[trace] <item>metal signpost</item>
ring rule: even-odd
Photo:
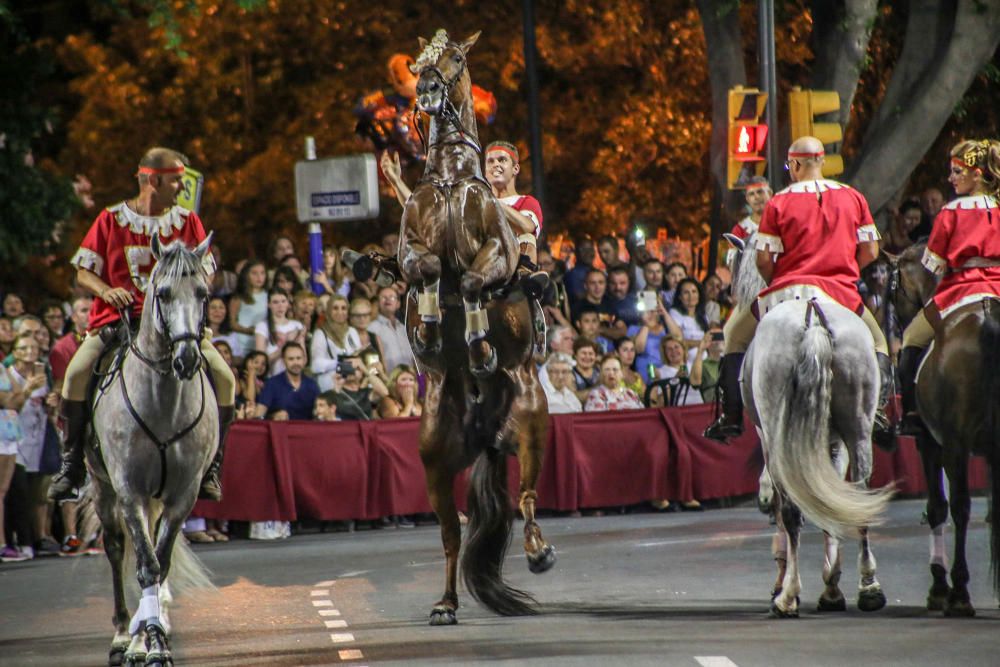
[[[306,137],[306,159],[295,164],[296,205],[298,221],[309,224],[310,269],[311,276],[324,269],[322,251],[322,234],[320,222],[335,222],[361,220],[377,218],[379,213],[378,173],[374,154],[363,154],[333,158],[317,159],[314,137]],[[318,294],[322,292],[322,288],[311,278],[312,290]]]

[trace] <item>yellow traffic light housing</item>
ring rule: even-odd
[[[815,117],[839,111],[840,107],[839,93],[832,91],[802,90],[796,86],[789,93],[789,113],[791,137],[792,141],[804,136],[814,136],[824,145],[839,144],[843,139],[843,130],[838,122],[829,122],[817,121]],[[827,150],[822,168],[823,176],[833,176],[844,172],[843,157],[838,153]]]
[[[727,185],[729,189],[743,189],[754,175],[763,175],[766,165],[766,146],[768,127],[762,119],[767,101],[767,93],[762,93],[757,89],[737,86],[729,90],[728,97],[727,173]]]

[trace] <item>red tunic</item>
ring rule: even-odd
[[[159,217],[141,216],[130,209],[123,202],[101,211],[70,262],[74,267],[91,270],[112,288],[125,288],[134,296],[132,315],[137,317],[141,314],[147,280],[155,262],[150,248],[151,232],[159,230],[160,240],[166,244],[181,238],[189,247],[194,247],[206,237],[202,223],[196,214],[176,205]],[[89,328],[93,330],[119,320],[117,309],[96,297],[90,313]],[[214,261],[208,252],[205,257],[206,270],[214,272]]]
[[[943,317],[962,305],[988,297],[1000,297],[1000,266],[976,268],[962,268],[968,261],[978,258],[1000,262],[1000,209],[995,198],[985,195],[959,197],[945,205],[936,217],[922,262],[929,270],[943,277],[932,299]]]
[[[758,225],[754,222],[749,215],[732,227],[730,234],[744,240],[758,230]]]
[[[505,197],[500,199],[503,203],[507,204],[527,217],[534,223],[535,228],[534,233],[537,239],[540,235],[543,217],[540,205],[537,199],[529,195],[513,195],[515,196]]]
[[[862,301],[856,286],[860,273],[856,258],[858,242],[876,241],[880,238],[866,201],[862,195],[847,185],[826,179],[797,182],[778,193],[767,203],[756,239],[756,248],[778,254],[770,285],[759,294],[758,303],[761,315],[784,300],[813,298],[837,302],[855,312],[860,312]]]
[[[77,335],[75,331],[73,331],[56,340],[58,341],[53,345],[49,355],[49,362],[52,374],[53,380],[58,381],[62,381],[65,377],[65,373],[69,363],[82,341]]]

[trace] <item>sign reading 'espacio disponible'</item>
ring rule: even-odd
[[[295,166],[297,215],[300,222],[348,221],[376,218],[379,213],[378,178],[375,156],[371,153],[326,159],[298,161]]]

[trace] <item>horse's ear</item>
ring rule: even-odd
[[[150,248],[153,256],[158,262],[161,256],[162,248],[158,232],[152,235],[150,243]]]
[[[739,251],[743,251],[746,245],[744,240],[732,234],[728,233],[724,233],[722,236],[735,248]]]
[[[477,31],[476,33],[467,38],[458,45],[461,50],[466,54],[477,41],[481,34],[481,31]]]
[[[896,266],[898,264],[899,256],[898,254],[894,254],[882,249],[879,254],[879,259],[883,259],[887,262],[892,266]]]
[[[193,251],[199,260],[203,260],[209,250],[214,234],[214,230],[207,235],[207,236]]]
[[[418,37],[418,42],[420,50],[421,51],[423,51],[427,45],[429,41],[422,37]]]

